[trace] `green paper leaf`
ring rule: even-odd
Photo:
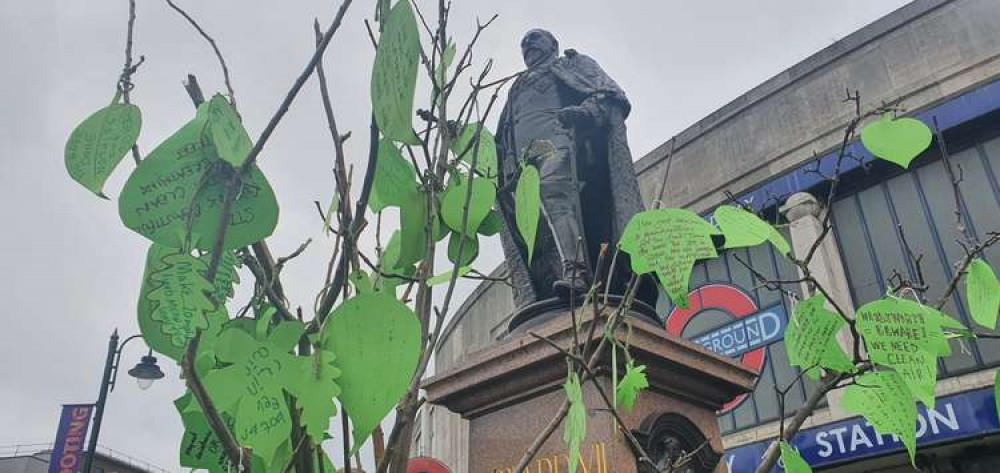
[[[452,269],[427,279],[428,286],[433,286],[442,284],[450,282],[453,273]],[[471,266],[461,266],[458,271],[458,277],[460,278],[468,274],[471,270]]]
[[[324,349],[333,353],[342,372],[339,382],[342,389],[340,399],[353,423],[354,452],[360,448],[376,426],[401,399],[409,387],[420,357],[421,331],[416,315],[405,305],[386,292],[359,295],[344,302],[330,314],[323,328]]]
[[[369,275],[364,271],[358,270],[353,272],[348,276],[357,293],[369,293],[374,292],[374,288],[373,283]]]
[[[644,371],[647,366],[643,365],[635,366],[633,361],[629,361],[626,367],[626,371],[616,389],[616,394],[617,402],[622,405],[627,412],[631,413],[640,393],[650,386]]]
[[[416,79],[420,57],[419,30],[416,20],[408,0],[399,0],[389,12],[383,24],[383,31],[378,43],[371,81],[371,100],[376,121],[383,135],[390,139],[413,145],[420,144],[419,139],[412,130],[413,105]]]
[[[780,441],[779,446],[781,453],[781,459],[783,467],[785,473],[812,473],[812,470],[810,466],[801,456],[798,452],[785,441]]]
[[[586,406],[584,402],[581,383],[577,374],[571,370],[564,385],[564,389],[570,404],[564,427],[563,439],[569,451],[569,473],[575,473],[579,462],[581,445],[587,433],[587,421]]]
[[[173,402],[179,413],[185,430],[181,442],[179,452],[179,464],[184,467],[207,470],[212,473],[224,473],[228,470],[232,470],[222,442],[211,427],[191,392],[188,392]],[[231,430],[236,426],[230,414],[224,412],[220,415]]]
[[[438,67],[435,70],[435,82],[438,88],[439,89],[443,89],[447,83],[447,72],[453,62],[456,52],[456,44],[452,42],[447,45],[439,61]],[[439,98],[443,97],[442,94]]]
[[[471,178],[471,196],[468,195],[470,178],[458,174],[443,194],[441,202],[441,217],[443,222],[456,233],[474,234],[492,209],[496,196],[496,189],[492,183],[486,179],[480,178]],[[466,225],[463,231],[462,224],[465,214],[465,205],[468,197],[468,209]]]
[[[517,188],[515,192],[515,218],[517,227],[527,249],[529,266],[532,259],[539,223],[541,202],[540,197],[540,176],[536,167],[532,165],[525,165],[518,180]]]
[[[494,210],[491,210],[489,214],[484,219],[477,231],[480,235],[487,236],[492,236],[498,234],[502,229],[504,224],[502,216]]]
[[[335,366],[336,357],[333,353],[323,350],[318,350],[312,356],[295,358],[298,363],[299,377],[296,383],[289,389],[296,396],[297,406],[303,411],[300,420],[305,427],[308,434],[316,445],[320,444],[323,440],[331,419],[336,414],[336,406],[333,399],[339,395],[341,390],[336,381],[341,375],[341,370]]]
[[[203,104],[195,118],[152,151],[131,175],[125,185],[119,200],[119,213],[125,226],[160,244],[175,248],[188,248],[189,228],[191,242],[196,249],[211,250],[219,227],[228,180],[232,170],[217,164],[218,159],[211,141],[201,133],[206,125],[207,109]],[[278,216],[278,205],[270,185],[256,166],[252,166],[244,177],[232,209],[232,215],[224,243],[224,249],[243,247],[264,239],[274,231]]]
[[[484,126],[480,129],[480,123],[470,123],[463,127],[459,134],[451,144],[450,150],[463,161],[471,166],[474,159],[476,163],[475,170],[484,177],[495,183],[498,176],[498,162],[495,138],[489,130]],[[477,151],[475,139],[478,131],[479,135],[479,142]]]
[[[682,308],[688,308],[689,279],[694,263],[699,260],[718,256],[710,236],[720,233],[717,229],[694,213],[683,209],[655,209],[637,213],[628,224],[619,243],[620,249],[630,255],[632,270],[638,274],[655,272],[673,303]]]
[[[403,266],[414,264],[423,259],[426,254],[427,246],[427,231],[428,211],[424,194],[419,194],[411,203],[401,208],[400,214],[401,218],[400,230],[401,234],[400,244],[401,246],[399,258],[397,264]]]
[[[878,120],[871,123],[863,128],[861,135],[861,141],[865,148],[877,157],[894,163],[904,168],[908,168],[910,163],[919,155],[930,146],[932,139],[932,132],[921,120],[906,118],[893,119],[889,114],[885,114]]]
[[[448,245],[448,260],[461,266],[470,266],[478,256],[479,250],[479,245],[478,240],[475,234],[465,237],[457,233],[451,233]],[[459,257],[460,244],[461,246],[461,260]],[[464,239],[464,245],[461,243]]]
[[[394,274],[406,276],[412,276],[415,272],[415,267],[412,265],[398,265],[399,261],[401,249],[401,234],[400,230],[395,230],[392,235],[382,254],[382,258],[379,264],[380,272],[388,274]],[[380,276],[375,285],[375,290],[393,289],[397,286],[407,282],[404,278]]]
[[[846,323],[840,316],[826,308],[826,299],[821,292],[799,303],[796,307],[785,333],[785,343],[790,364],[810,371],[806,373],[813,379],[818,379],[818,370],[809,368],[819,367],[841,372],[853,372],[854,365],[841,348],[837,340],[837,335]]]
[[[225,97],[220,94],[215,94],[208,104],[208,120],[207,133],[215,147],[218,157],[235,168],[241,167],[246,160],[253,146],[249,135],[245,129],[239,116]]]
[[[843,409],[862,415],[881,434],[892,434],[897,436],[907,449],[912,464],[915,458],[917,417],[917,408],[911,393],[903,379],[897,373],[885,371],[865,374],[857,378],[856,384],[847,386],[843,400]]]
[[[210,328],[209,315],[214,313],[216,307],[207,295],[215,288],[201,275],[208,269],[206,264],[193,256],[154,244],[148,252],[146,274],[141,293],[146,302],[140,302],[139,318],[144,337],[151,347],[174,359],[179,359],[188,344],[198,331]]]
[[[234,287],[239,284],[240,278],[237,269],[241,267],[242,263],[233,251],[224,251],[222,255],[217,273],[214,282],[214,288],[210,295],[213,301],[217,303],[222,304],[234,296],[235,292]],[[205,253],[199,259],[206,265],[206,274],[212,258],[211,253]]]
[[[935,310],[913,301],[891,297],[867,303],[858,310],[856,315],[858,331],[863,337],[871,359],[874,363],[890,367],[898,373],[917,399],[929,407],[934,407],[934,390],[937,379],[937,359],[948,347],[942,326],[947,317]]]
[[[74,129],[65,145],[64,156],[66,168],[73,179],[99,196],[104,197],[103,186],[107,179],[130,149],[135,145],[141,126],[141,111],[136,105],[115,103],[99,110],[87,118]]]
[[[966,279],[967,301],[972,319],[978,324],[990,330],[995,330],[998,313],[1000,309],[1000,282],[989,265],[980,258],[976,258],[969,267]]]
[[[754,214],[738,207],[727,205],[723,205],[714,212],[716,222],[725,237],[725,248],[736,248],[754,246],[770,241],[781,254],[786,255],[790,253],[790,247],[787,241],[774,227]]]
[[[404,158],[394,143],[388,139],[382,139],[379,143],[376,170],[369,202],[369,206],[373,212],[377,213],[390,206],[402,208],[412,204],[415,200],[421,198],[418,185],[416,172],[410,162]]]

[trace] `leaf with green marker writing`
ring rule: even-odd
[[[469,266],[478,257],[479,249],[479,245],[478,240],[475,234],[468,236],[463,236],[457,233],[451,233],[448,245],[448,257],[450,262],[459,264],[461,266]],[[461,259],[459,254],[461,249]]]
[[[484,126],[480,127],[480,123],[476,122],[465,125],[450,146],[451,151],[463,161],[471,165],[475,159],[475,169],[484,177],[495,183],[498,176],[498,160],[495,139],[491,132]],[[476,145],[476,137],[477,131],[479,134],[478,149]]]
[[[636,366],[633,361],[628,361],[626,368],[626,372],[616,388],[616,396],[618,403],[622,405],[627,412],[631,412],[640,393],[650,386],[644,372],[646,365],[640,365]]]
[[[242,263],[233,251],[223,251],[222,255],[213,285],[215,289],[211,292],[212,300],[218,303],[224,303],[235,295],[234,287],[239,284],[240,278],[237,270],[242,266]],[[205,253],[199,258],[206,266],[206,274],[207,272],[207,266],[211,264],[212,257],[211,253]]]
[[[587,421],[586,406],[584,402],[581,383],[577,374],[570,370],[564,385],[564,391],[570,404],[564,427],[563,439],[569,451],[569,473],[575,473],[579,462],[581,445],[587,433]]]
[[[812,473],[812,470],[810,466],[793,447],[784,441],[780,441],[779,445],[783,467],[785,473]]]
[[[362,294],[345,301],[330,314],[323,330],[323,348],[335,354],[341,373],[339,383],[342,389],[340,400],[353,422],[354,451],[359,450],[373,430],[406,393],[416,369],[420,354],[421,333],[420,324],[412,310],[389,294],[381,292],[372,294]]]
[[[441,202],[441,213],[442,221],[455,232],[467,234],[475,234],[483,221],[489,214],[496,198],[496,187],[488,180],[479,177],[471,179],[471,195],[469,194],[470,180],[468,176],[456,175],[452,182],[444,192]],[[462,227],[463,218],[467,218],[464,231]],[[468,200],[468,212],[465,211],[467,198]]]
[[[660,282],[675,305],[682,308],[688,308],[688,298],[690,274],[696,261],[716,257],[717,253],[711,237],[720,233],[716,228],[692,212],[682,209],[653,209],[635,214],[626,227],[619,242],[619,247],[630,256],[632,270],[638,274],[655,272]]]
[[[161,330],[169,339],[172,345],[183,349],[199,330],[208,328],[209,324],[206,314],[213,311],[216,307],[206,294],[214,291],[214,286],[202,277],[208,268],[206,264],[197,258],[185,253],[166,254],[162,259],[164,266],[148,275],[152,288],[146,297],[154,304],[150,317],[154,321],[158,322]]]
[[[540,213],[540,176],[536,167],[529,164],[523,166],[515,193],[515,218],[518,231],[524,241],[527,251],[529,265],[532,259],[538,228]]]
[[[97,195],[103,197],[103,185],[126,154],[135,144],[141,128],[141,113],[137,105],[114,103],[91,115],[73,130],[65,146],[64,155],[66,168],[73,179]]]
[[[922,121],[912,118],[904,118],[894,119],[888,114],[884,114],[880,120],[875,121],[864,127],[861,134],[861,140],[865,148],[878,158],[892,162],[904,168],[908,168],[910,163],[925,150],[930,146],[932,139],[932,132]]]
[[[419,139],[412,130],[413,105],[416,80],[420,58],[419,32],[415,16],[408,0],[399,0],[389,12],[383,24],[383,31],[378,43],[370,87],[373,110],[378,126],[384,136],[392,140],[414,145],[420,144]]]
[[[821,293],[817,294],[799,303],[796,307],[785,333],[785,343],[790,364],[808,370],[807,375],[817,380],[819,373],[816,367],[842,372],[850,372],[855,368],[837,341],[837,335],[846,323],[840,316],[826,308],[826,299]]]
[[[725,248],[735,248],[753,246],[769,241],[778,249],[781,254],[786,255],[790,252],[790,247],[787,241],[773,226],[761,219],[756,215],[743,209],[734,206],[724,205],[715,210],[714,216],[716,221],[725,237]]]
[[[225,97],[220,94],[215,94],[208,104],[208,123],[206,131],[215,147],[218,157],[235,168],[240,167],[246,160],[253,146],[249,135],[244,127],[240,118],[236,111]]]
[[[390,139],[383,139],[379,141],[378,156],[372,190],[369,201],[369,206],[373,212],[377,213],[390,206],[400,207],[401,208],[411,204],[415,200],[421,198],[418,185],[416,172],[410,162],[404,158],[400,151]]]
[[[1000,311],[1000,282],[989,265],[979,257],[970,264],[966,278],[967,301],[972,318],[978,324],[990,330],[995,330],[998,313]]]
[[[291,386],[289,390],[296,396],[296,404],[302,411],[300,421],[315,444],[320,444],[323,440],[331,419],[336,414],[336,406],[333,400],[340,394],[341,390],[337,382],[341,375],[341,370],[335,366],[336,357],[333,353],[323,350],[319,350],[306,357],[297,357],[299,377],[296,383]]]
[[[844,410],[862,415],[880,434],[892,434],[899,438],[907,449],[912,463],[915,457],[917,418],[917,407],[911,392],[902,378],[896,372],[885,371],[864,374],[856,379],[856,383],[847,387],[843,400]]]

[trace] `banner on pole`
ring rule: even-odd
[[[63,405],[61,418],[52,452],[48,473],[76,473],[79,469],[84,453],[87,433],[94,408],[94,404],[75,404],[73,405]]]

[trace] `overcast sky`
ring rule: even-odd
[[[52,442],[61,404],[95,400],[109,334],[117,326],[125,337],[137,332],[135,309],[147,240],[121,226],[115,203],[98,199],[69,178],[63,164],[63,144],[76,123],[111,101],[122,64],[127,0],[33,1],[1,0],[0,5],[0,222],[0,300],[3,304],[0,334],[0,445]],[[486,19],[495,12],[502,15],[484,35],[477,50],[477,64],[492,56],[497,77],[520,69],[518,41],[530,27],[547,27],[559,38],[562,48],[574,48],[595,58],[629,95],[634,109],[627,123],[636,159],[709,113],[786,68],[906,3],[902,0],[769,0],[747,1],[622,0],[454,0],[452,31],[461,49],[470,38],[476,14]],[[314,16],[327,24],[338,4],[325,0],[179,0],[216,38],[229,63],[239,106],[251,136],[257,136],[312,53]],[[328,200],[334,189],[330,170],[332,150],[315,82],[310,81],[260,156],[261,166],[275,190],[282,208],[278,231],[269,241],[276,255],[288,254],[309,237],[318,241],[285,271],[285,287],[293,303],[310,308],[330,252],[311,202]],[[223,89],[219,68],[208,46],[161,0],[140,0],[134,51],[147,59],[135,76],[134,100],[144,112],[139,148],[147,152],[191,117],[193,110],[181,82],[187,73],[196,73],[207,94]],[[143,393],[124,372],[109,400],[100,443],[180,473],[176,452],[183,428],[170,402],[184,392],[177,365],[160,357],[168,377]],[[373,0],[356,0],[328,51],[326,62],[341,130],[356,133],[348,143],[352,161],[361,165],[367,138],[369,72],[373,55],[362,21],[373,13]],[[486,242],[477,267],[486,273],[501,260],[498,243]],[[127,158],[104,189],[114,200],[133,166]],[[145,350],[138,340],[126,348],[122,363],[127,371]],[[436,2],[420,1],[427,13]]]

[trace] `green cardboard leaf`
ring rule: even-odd
[[[479,245],[478,240],[475,234],[464,237],[457,233],[451,233],[448,244],[448,260],[461,266],[470,266],[478,256],[479,250]],[[464,244],[461,243],[464,239]],[[461,249],[461,256],[459,253]]]
[[[448,271],[432,277],[427,280],[428,285],[433,286],[442,284],[450,282],[453,272],[454,271],[449,269]],[[460,278],[468,274],[471,270],[471,266],[463,266],[458,269],[458,277]]]
[[[103,185],[122,159],[135,144],[141,128],[141,111],[136,105],[115,103],[99,110],[87,118],[73,130],[65,146],[64,157],[67,170],[73,179],[99,196],[103,197]]]
[[[640,393],[650,386],[644,372],[646,365],[634,365],[634,362],[630,360],[626,366],[626,372],[618,384],[616,391],[617,402],[623,406],[627,412],[631,413]]]
[[[793,447],[783,440],[779,444],[781,455],[781,459],[783,467],[785,473],[812,473],[812,470],[810,466]]]
[[[966,279],[966,289],[967,301],[972,319],[980,325],[990,330],[996,329],[997,316],[1000,311],[1000,282],[989,265],[980,258],[976,258],[969,267]]]
[[[207,419],[191,393],[188,392],[173,402],[179,413],[184,427],[184,431],[179,450],[179,464],[184,467],[198,469],[205,469],[212,473],[224,473],[232,469],[222,442],[211,427]],[[230,414],[223,412],[221,416],[231,430],[235,426],[235,422]]]
[[[214,289],[203,277],[203,271],[207,268],[203,262],[177,250],[153,244],[147,253],[146,266],[138,307],[138,314],[140,329],[148,345],[153,349],[175,360],[180,360],[189,342],[199,330],[207,331],[211,327],[218,328],[226,317],[224,310],[219,311],[206,294]]]
[[[410,276],[416,271],[413,265],[398,265],[401,249],[401,234],[400,230],[395,230],[392,235],[382,254],[378,267],[380,268],[380,275],[375,284],[375,290],[393,289],[399,285],[407,282],[404,278],[386,276],[381,274],[388,274]]]
[[[689,279],[694,263],[699,260],[718,256],[710,236],[720,233],[717,229],[694,213],[683,209],[655,209],[637,213],[628,224],[619,243],[620,249],[630,255],[632,270],[638,274],[655,272],[673,303],[682,308],[688,308]]]
[[[885,114],[878,120],[871,123],[863,128],[861,135],[861,140],[865,148],[877,157],[894,163],[904,168],[908,168],[909,164],[919,155],[930,146],[932,139],[932,132],[924,123],[917,119],[907,118],[892,119],[891,114]]]
[[[358,270],[353,272],[348,276],[357,293],[369,293],[374,292],[374,287],[373,282],[367,272],[362,270]]]
[[[400,209],[401,220],[400,227],[401,236],[400,241],[401,248],[397,265],[404,266],[414,264],[423,259],[427,250],[427,233],[428,211],[424,194],[420,194],[410,203]]]
[[[817,294],[799,303],[796,307],[785,333],[785,344],[790,364],[809,371],[807,374],[814,379],[818,378],[819,371],[811,368],[819,367],[841,372],[851,372],[855,366],[843,351],[837,341],[837,335],[846,323],[840,316],[826,308],[826,299],[821,293]]]
[[[890,367],[897,372],[916,398],[929,407],[934,407],[934,390],[937,378],[937,359],[948,347],[942,325],[946,316],[931,308],[906,299],[889,297],[866,304],[858,309],[856,316],[858,331],[863,337],[871,359],[874,363]]]
[[[527,249],[529,266],[532,259],[538,228],[541,208],[540,191],[540,176],[536,167],[532,165],[524,165],[515,192],[515,218],[518,231],[522,238]]]
[[[847,386],[843,400],[844,410],[862,415],[880,434],[892,434],[899,438],[907,449],[912,463],[914,462],[916,445],[917,409],[911,393],[905,382],[900,375],[894,372],[885,371],[865,374],[857,378],[856,384]]]
[[[239,284],[240,280],[237,269],[241,267],[242,263],[233,251],[224,251],[222,255],[217,273],[214,282],[214,288],[210,295],[213,301],[219,304],[225,303],[229,299],[233,297],[235,293],[234,287]],[[212,258],[211,253],[205,253],[199,258],[205,265],[207,274],[207,268],[211,263]]]
[[[342,372],[339,382],[342,389],[340,399],[353,423],[354,451],[358,450],[378,424],[399,401],[408,389],[420,358],[421,333],[420,324],[412,310],[385,292],[370,294],[362,294],[345,301],[329,315],[323,329],[323,348],[335,354],[337,363]]]
[[[790,247],[787,241],[774,227],[754,214],[738,207],[728,205],[724,205],[715,210],[714,216],[717,224],[725,237],[725,248],[734,248],[754,246],[769,241],[778,249],[781,254],[786,255],[790,252]]]
[[[587,433],[587,419],[586,406],[584,402],[581,383],[577,374],[570,370],[564,385],[564,389],[570,404],[564,427],[563,439],[569,451],[569,473],[575,473],[579,462],[581,445]]]
[[[379,141],[378,157],[371,195],[369,201],[369,206],[373,212],[377,213],[390,206],[403,208],[420,198],[416,172],[410,162],[403,157],[400,151],[390,139],[383,139]]]
[[[302,411],[300,420],[314,444],[319,445],[323,440],[331,419],[336,414],[336,406],[333,400],[342,392],[336,381],[341,375],[341,370],[335,366],[336,357],[333,353],[323,350],[317,350],[312,356],[295,358],[298,362],[299,378],[289,389],[296,397],[297,405]]]
[[[195,118],[151,152],[131,175],[125,185],[119,200],[119,213],[125,226],[160,244],[175,248],[192,247],[211,251],[218,231],[227,184],[232,170],[219,164],[212,142],[202,132],[207,122],[207,107],[203,104]],[[270,185],[256,166],[252,166],[244,176],[233,207],[224,243],[224,249],[243,247],[264,239],[274,231],[278,216],[278,205]]]
[[[484,219],[477,231],[480,235],[487,236],[492,236],[498,234],[502,229],[504,224],[502,216],[494,210],[491,210],[489,214]]]
[[[498,176],[498,163],[495,139],[492,133],[484,126],[480,127],[480,123],[470,123],[463,127],[459,134],[451,144],[450,150],[463,161],[471,165],[475,159],[475,170],[484,177],[495,183]],[[476,136],[479,132],[478,150],[476,146]]]
[[[371,81],[371,100],[376,121],[383,135],[387,138],[413,145],[420,144],[419,139],[412,130],[413,105],[416,79],[420,58],[419,32],[416,20],[408,0],[399,0],[389,12],[383,24],[383,31],[378,43]]]
[[[250,136],[245,129],[239,116],[225,97],[217,93],[208,103],[208,125],[206,131],[216,150],[218,157],[229,164],[234,168],[240,167],[246,160],[253,146]]]
[[[457,174],[443,194],[441,202],[441,216],[443,223],[457,233],[474,234],[491,211],[496,197],[496,188],[489,180],[481,178],[471,178],[471,195],[469,195],[470,179],[466,176]],[[468,197],[468,209],[466,225],[463,231],[462,224],[465,214],[465,205]]]

